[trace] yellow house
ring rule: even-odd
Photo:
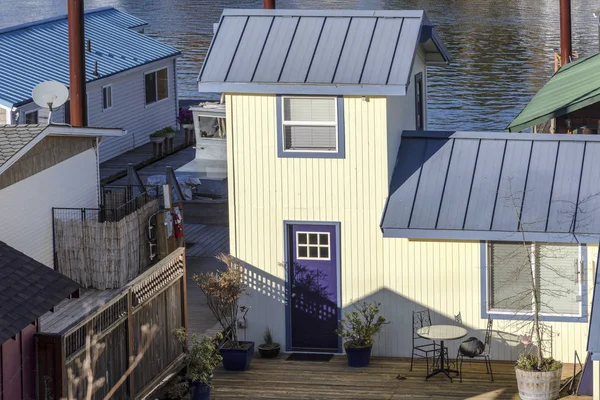
[[[199,78],[199,92],[225,92],[228,133],[228,164],[231,253],[247,263],[247,279],[252,292],[245,303],[251,307],[245,332],[247,340],[260,341],[267,326],[286,351],[342,353],[343,346],[335,331],[345,312],[362,301],[381,303],[382,314],[391,322],[376,339],[372,354],[411,357],[412,311],[429,308],[434,324],[452,323],[459,312],[470,336],[482,336],[489,316],[495,320],[491,348],[492,360],[514,360],[523,348],[518,336],[531,333],[524,323],[531,318],[531,298],[514,299],[523,283],[517,276],[524,256],[509,257],[526,243],[531,261],[528,267],[538,280],[555,282],[561,289],[547,292],[543,318],[548,326],[548,352],[562,361],[572,362],[574,351],[585,355],[598,239],[599,198],[593,184],[600,178],[595,159],[600,156],[600,140],[594,137],[518,135],[503,133],[427,132],[427,65],[448,63],[447,52],[423,11],[224,10]],[[459,341],[448,342],[450,352],[455,352]],[[551,270],[542,268],[542,254]]]

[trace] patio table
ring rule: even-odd
[[[432,325],[418,329],[417,332],[418,336],[430,340],[439,341],[441,347],[439,368],[434,369],[431,373],[426,376],[426,380],[439,373],[444,373],[452,382],[452,377],[448,374],[451,372],[458,374],[458,371],[449,369],[449,360],[445,359],[444,341],[449,340],[454,340],[462,338],[467,335],[467,329],[454,325]]]

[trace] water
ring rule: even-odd
[[[303,0],[277,0],[277,8],[420,9],[424,9],[440,34],[452,57],[451,66],[429,68],[429,128],[435,129],[480,130],[503,130],[553,73],[553,50],[559,47],[559,0]],[[262,1],[207,0],[86,0],[86,8],[112,6],[148,21],[147,34],[183,51],[184,55],[178,63],[178,91],[180,98],[198,98],[196,78],[212,36],[213,23],[217,22],[223,8],[262,8]],[[20,0],[17,6],[14,0],[0,0],[0,9],[5,10],[0,16],[0,28],[65,13],[67,0]],[[572,0],[573,36],[573,49],[581,55],[590,55],[598,50],[598,36],[597,21],[591,13],[600,6],[600,0]]]

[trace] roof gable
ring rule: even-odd
[[[67,21],[66,16],[54,18],[0,30],[0,104],[9,107],[31,101],[31,92],[38,83],[48,80],[54,80],[69,86],[68,38]],[[106,77],[136,67],[165,58],[178,55],[179,51],[156,40],[127,28],[140,26],[144,21],[111,8],[85,13],[85,39],[91,41],[91,52],[86,52],[86,78],[88,82]],[[93,75],[96,62],[99,75]]]
[[[388,198],[381,225],[384,236],[428,239],[489,240],[511,241],[524,239],[528,241],[598,243],[600,236],[600,190],[597,183],[600,179],[600,172],[596,167],[600,159],[600,137],[589,135],[555,135],[464,132],[404,132],[390,186]]]
[[[337,10],[225,10],[223,14],[199,76],[199,92],[221,92],[343,94],[385,94],[404,95],[410,80],[410,74],[419,42],[428,43],[423,50],[434,52],[443,63],[449,60],[447,52],[435,34],[423,11],[359,11]]]
[[[600,52],[565,65],[558,70],[550,79],[535,95],[526,106],[509,125],[505,130],[513,132],[518,132],[553,118],[562,116],[600,101]]]
[[[0,127],[0,168],[19,153],[26,149],[49,125],[5,125]]]
[[[40,263],[0,241],[0,344],[16,334],[77,290],[80,286],[73,281],[48,267]]]

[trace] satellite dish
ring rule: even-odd
[[[51,112],[62,105],[68,100],[69,92],[66,86],[56,81],[47,81],[39,84],[33,89],[32,98],[37,105],[44,108],[48,108]]]

